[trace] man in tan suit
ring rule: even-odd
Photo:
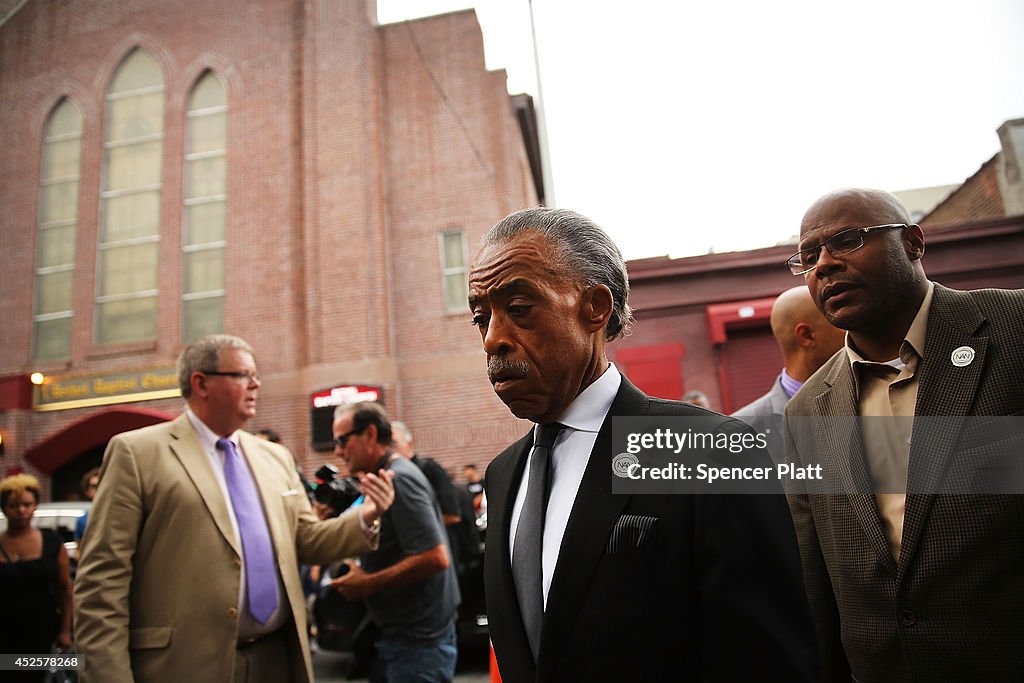
[[[103,461],[101,483],[91,510],[75,587],[75,636],[85,664],[82,681],[279,681],[308,682],[313,680],[298,563],[326,563],[375,548],[380,514],[389,507],[395,495],[389,475],[366,474],[361,483],[368,503],[335,519],[320,521],[312,514],[291,454],[284,448],[240,430],[254,414],[260,381],[251,348],[244,340],[226,335],[212,335],[195,340],[178,359],[179,384],[186,402],[186,412],[176,420],[119,435],[110,441]]]

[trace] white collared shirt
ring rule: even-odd
[[[281,627],[289,614],[279,567],[277,571],[277,585],[278,607],[265,624],[260,624],[249,614],[246,590],[246,574],[244,554],[240,557],[241,565],[241,575],[238,604],[239,628],[238,639],[244,639],[257,637],[271,633]],[[210,460],[214,475],[222,492],[233,532],[238,548],[242,547],[237,521],[228,489],[224,472],[225,454],[215,446],[219,438],[187,405],[186,414]],[[226,437],[234,443],[238,453],[243,455],[243,460],[248,464],[239,441],[238,430]],[[250,474],[256,482],[250,466]]]
[[[550,490],[545,519],[542,554],[543,594],[545,607],[561,544],[572,508],[599,431],[619,390],[622,378],[611,362],[605,372],[576,398],[561,417],[555,421],[568,427],[561,431],[552,449],[552,466]],[[531,449],[518,490],[512,513],[509,539],[510,557],[513,551],[516,532],[527,491],[532,453]]]

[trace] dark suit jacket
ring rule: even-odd
[[[756,422],[762,418],[769,418],[773,416],[782,416],[789,399],[782,386],[780,374],[775,380],[770,390],[759,398],[735,411],[730,416],[740,419],[756,428]]]
[[[785,408],[790,399],[783,388],[780,373],[769,392],[731,414],[734,417],[748,424],[754,431],[766,434],[768,446],[773,459],[777,463],[785,462],[782,436],[783,430],[783,419]]]
[[[1024,497],[1011,495],[908,495],[899,563],[889,551],[873,494],[802,495],[789,497],[801,549],[807,588],[828,680],[849,680],[850,672],[859,681],[1020,681],[1024,675]],[[986,444],[999,437],[973,416],[1020,415],[1024,409],[1024,291],[984,290],[963,293],[936,285],[929,317],[915,415],[950,417],[940,422],[916,420],[911,442],[907,488],[914,492],[942,491],[971,480],[981,460],[996,451],[1022,453],[1024,444]],[[793,418],[806,415],[852,416],[858,413],[852,372],[845,351],[841,351],[808,380],[787,407],[791,456],[803,462],[829,462],[851,485],[868,479],[860,435]],[[971,364],[957,368],[950,359],[954,349],[971,346],[976,354]]]
[[[509,546],[510,516],[532,441],[532,432],[499,455],[488,468],[486,480],[490,529],[485,560],[486,597],[491,637],[504,683],[535,681],[801,681],[813,679],[816,662],[806,604],[802,590],[793,528],[782,495],[653,495],[612,493],[612,416],[705,416],[722,432],[748,431],[740,422],[686,404],[650,398],[624,379],[599,433],[568,521],[550,590],[542,630],[539,661],[535,667],[521,619],[511,571]],[[635,523],[644,532],[623,533],[623,527]]]

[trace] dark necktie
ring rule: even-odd
[[[248,611],[258,623],[265,624],[276,609],[278,603],[276,570],[271,540],[267,523],[253,477],[230,439],[218,439],[216,446],[225,453],[224,468],[225,478],[232,506],[234,510],[241,540],[245,568]]]
[[[527,493],[520,515],[515,535],[512,564],[513,576],[522,617],[535,663],[538,658],[542,623],[544,614],[542,554],[544,523],[550,484],[551,458],[551,449],[560,431],[565,427],[561,423],[536,425],[534,446],[532,451]]]

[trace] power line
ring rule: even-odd
[[[479,163],[489,178],[494,182],[495,178],[494,172],[487,163],[484,157],[472,138],[468,129],[462,117],[445,91],[442,85],[427,61],[412,29],[411,22],[407,19],[404,23],[416,53],[422,65],[428,74],[436,90],[454,117],[466,140],[472,149]]]

